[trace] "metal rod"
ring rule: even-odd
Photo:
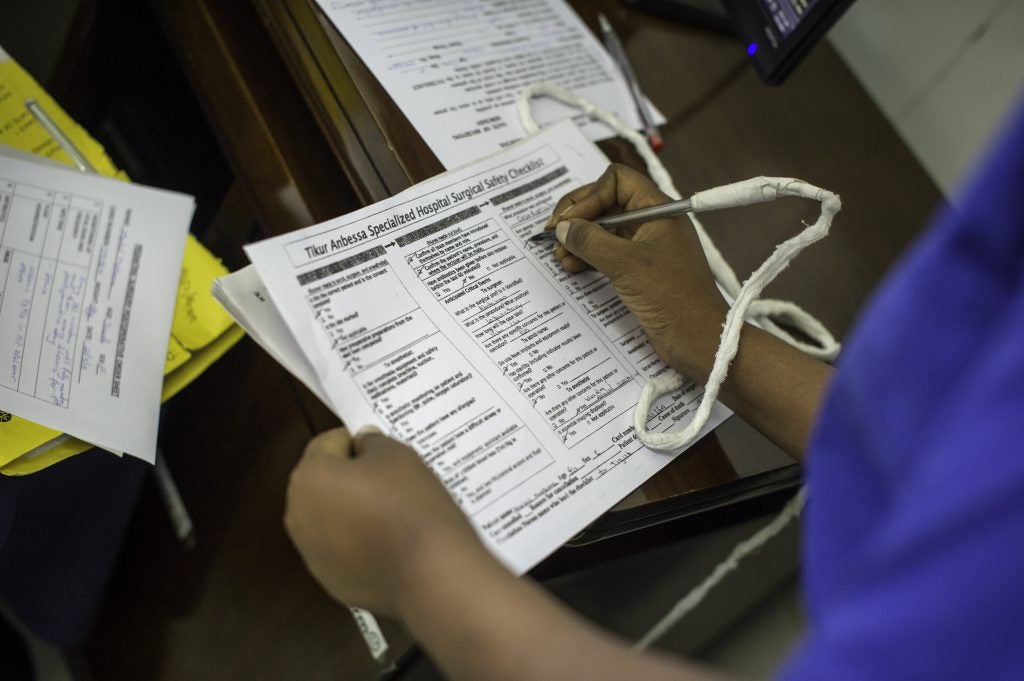
[[[47,132],[51,136],[82,172],[97,173],[96,169],[87,158],[74,144],[71,140],[35,99],[27,99],[25,103],[26,107]]]

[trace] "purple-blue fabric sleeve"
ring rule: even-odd
[[[780,672],[781,679],[1024,679],[1024,101],[954,208],[947,208],[879,290],[845,349],[811,444],[808,468],[809,500],[805,518],[804,589],[810,622],[807,637]]]

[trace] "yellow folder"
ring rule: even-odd
[[[189,234],[187,239],[165,368],[161,401],[165,402],[195,379],[240,339],[245,334],[210,295],[213,280],[228,273],[222,263]],[[74,163],[25,107],[26,100],[35,99],[100,173],[128,181],[127,175],[113,164],[100,144],[75,122],[23,68],[0,49],[0,142],[14,148],[70,165]],[[34,472],[91,448],[90,444],[0,410],[0,474],[22,475]]]

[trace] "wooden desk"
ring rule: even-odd
[[[664,161],[680,190],[689,192],[761,174],[801,177],[841,194],[844,206],[828,239],[810,249],[771,285],[766,295],[795,300],[842,339],[873,287],[934,210],[940,194],[830,46],[821,44],[782,87],[764,87],[748,64],[741,45],[721,35],[635,13],[610,0],[578,0],[572,3],[592,29],[599,11],[606,13],[619,31],[645,92],[666,115]],[[384,198],[444,169],[357,57],[310,0],[152,0],[237,177],[234,197],[250,206],[266,236],[320,221]],[[686,500],[748,480],[773,488],[791,486],[797,478],[792,461],[741,421],[734,417],[644,486],[636,500],[641,511],[623,512],[630,524],[646,513],[656,516],[686,507]],[[818,208],[805,202],[785,201],[701,218],[742,280],[803,220],[813,219]],[[633,150],[614,139],[601,145],[610,158],[638,166]],[[335,419],[310,398],[305,409],[316,430],[331,425]],[[373,678],[368,656],[354,672],[350,678]],[[249,234],[237,234],[223,243],[236,249]]]

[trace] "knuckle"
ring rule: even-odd
[[[638,193],[643,202],[649,205],[659,205],[670,201],[670,198],[653,184],[648,182],[643,185],[642,189]]]
[[[632,168],[620,162],[615,162],[609,165],[609,170],[611,174],[620,175],[635,175],[636,171]]]

